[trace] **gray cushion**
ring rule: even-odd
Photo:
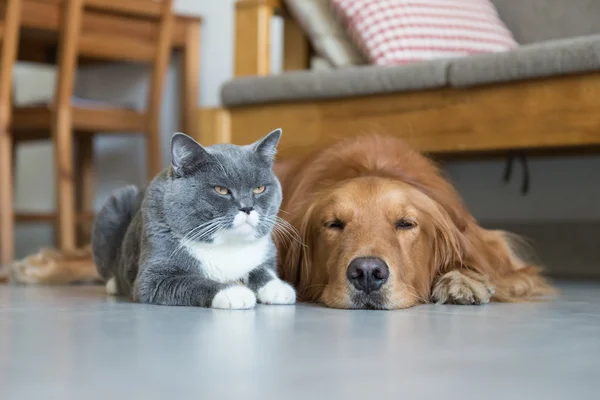
[[[448,76],[450,85],[460,87],[552,76],[600,70],[600,34],[591,36],[546,42],[522,47],[511,52],[479,55],[452,60],[449,67]]]
[[[492,0],[501,18],[513,34],[519,44],[526,44],[550,40],[600,33],[600,0]]]
[[[442,87],[447,85],[447,60],[436,60],[429,62],[387,67],[375,66],[351,67],[340,70],[324,71],[299,71],[289,72],[274,76],[262,77],[247,77],[235,79],[223,86],[221,96],[223,105],[230,107],[234,106],[285,101],[293,101],[337,98],[429,89]]]

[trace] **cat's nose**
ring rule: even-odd
[[[253,212],[253,207],[243,207],[239,209],[241,211],[249,215],[251,212],[252,210]]]

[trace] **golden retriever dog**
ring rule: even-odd
[[[328,307],[358,309],[396,309],[410,307],[420,303],[484,304],[493,301],[511,302],[532,299],[552,293],[552,289],[540,274],[540,269],[528,263],[516,250],[514,236],[503,232],[483,229],[468,211],[454,188],[442,175],[434,163],[398,139],[382,136],[366,136],[340,141],[305,158],[278,163],[276,168],[283,187],[284,199],[280,216],[299,232],[301,241],[279,241],[280,271],[283,278],[295,286],[300,300],[320,303]]]

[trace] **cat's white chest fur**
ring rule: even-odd
[[[227,240],[222,242],[216,243],[186,242],[184,246],[192,257],[198,260],[201,264],[202,271],[208,278],[221,283],[232,282],[246,277],[248,273],[264,262],[269,249],[269,238],[266,236],[260,239],[249,241],[231,241]]]

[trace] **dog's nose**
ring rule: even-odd
[[[239,209],[241,211],[249,215],[251,212],[252,210],[253,212],[253,207],[243,207]]]
[[[347,271],[347,277],[356,289],[368,293],[379,290],[389,277],[389,269],[386,263],[382,259],[374,257],[361,257],[353,260],[349,265]]]

